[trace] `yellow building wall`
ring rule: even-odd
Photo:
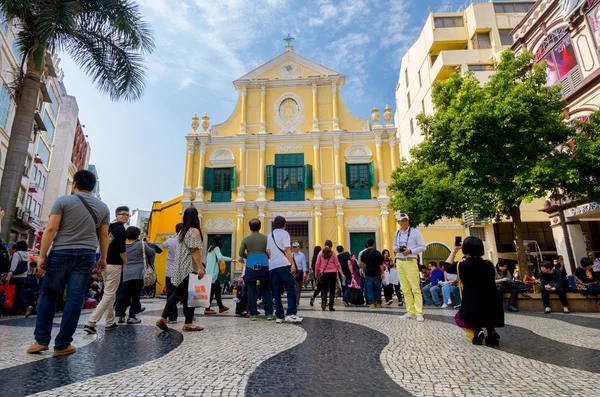
[[[279,80],[279,70],[281,63],[280,64],[266,71],[259,75],[256,79],[260,79]],[[299,63],[299,68],[298,78],[306,78],[310,76],[321,76],[321,74],[313,69]]]
[[[171,236],[175,234],[175,226],[182,221],[182,210],[181,201],[184,196],[180,196],[164,203],[158,202],[153,203],[151,216],[148,227],[148,236],[149,240],[157,244],[162,244]],[[161,294],[163,289],[166,285],[165,279],[166,277],[166,260],[168,250],[163,250],[162,254],[157,254],[155,258],[155,267],[157,274],[157,281],[156,293]]]
[[[241,125],[241,93],[238,92],[238,98],[234,109],[231,114],[227,120],[220,124],[214,125],[211,129],[212,135],[219,136],[232,136],[240,133]]]

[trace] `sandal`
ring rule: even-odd
[[[547,307],[549,308],[545,308],[544,313],[545,314],[550,314],[552,312],[551,308]]]
[[[170,330],[170,329],[167,325],[167,324],[163,318],[160,318],[155,324],[158,328],[165,332],[169,332]]]
[[[184,325],[184,326],[182,329],[183,332],[192,332],[203,331],[204,329],[204,328],[194,325],[188,326]]]
[[[563,309],[563,313],[566,314],[570,314],[570,313],[569,309]]]

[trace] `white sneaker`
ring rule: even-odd
[[[386,302],[386,306],[387,304],[388,306],[392,304],[392,302],[394,301],[390,300]]]
[[[410,319],[415,317],[414,316],[407,312],[408,313],[403,314],[405,315],[400,316],[400,318]]]
[[[303,318],[296,315],[292,315],[290,316],[286,316],[285,318],[285,322],[290,323],[296,323],[294,324],[301,323],[303,320]]]
[[[444,304],[440,307],[443,308],[448,308],[448,304]]]
[[[416,321],[419,322],[423,322],[424,320],[424,319],[423,315],[417,315],[417,317]]]
[[[278,324],[282,324],[284,320],[280,318],[277,318],[275,322]]]

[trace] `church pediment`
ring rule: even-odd
[[[304,79],[310,76],[328,77],[335,76],[344,77],[342,74],[298,54],[292,51],[285,51],[285,52],[236,80],[234,84],[245,81],[249,81],[262,79],[275,80],[295,80],[300,78]]]

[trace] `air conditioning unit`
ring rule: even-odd
[[[482,225],[490,223],[492,221],[488,218],[485,218],[481,216],[479,211],[476,209],[472,209],[467,211],[462,214],[463,222],[466,226]]]

